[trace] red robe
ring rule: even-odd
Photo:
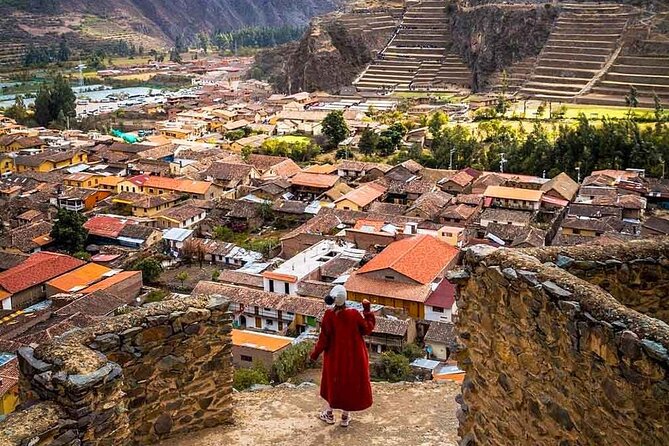
[[[345,309],[337,311],[328,309],[323,317],[319,339],[311,355],[312,359],[316,360],[322,351],[324,354],[320,392],[321,397],[327,401],[333,409],[338,409],[348,411],[359,411],[369,408],[372,404],[372,395],[370,378],[368,352],[363,337],[370,334],[373,330],[375,325],[375,318],[373,312],[364,312],[364,318],[359,311],[352,309]]]

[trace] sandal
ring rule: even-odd
[[[323,421],[328,424],[335,424],[335,420],[333,412],[325,410],[320,413],[319,418]]]
[[[342,414],[342,416],[340,424],[343,427],[348,427],[350,423],[351,419],[351,417],[350,413],[346,414]]]

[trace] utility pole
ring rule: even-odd
[[[449,170],[453,170],[453,157],[455,150],[454,148],[450,150],[449,155]]]
[[[501,152],[500,167],[500,173],[504,173],[504,166],[507,161],[509,161],[503,156],[506,154],[502,153]]]
[[[580,167],[576,167],[575,169],[577,172],[577,183],[580,183],[581,181],[581,171]]]

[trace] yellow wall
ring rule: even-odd
[[[58,163],[54,163],[50,161],[46,161],[42,162],[39,166],[33,167],[34,166],[18,165],[16,166],[19,173],[28,171],[47,172],[81,163],[87,163],[87,154],[83,153],[74,155],[71,159],[63,161]]]
[[[594,237],[596,236],[596,232],[591,230],[584,230],[582,229],[578,231],[578,234],[574,232],[572,228],[562,228],[562,233],[566,235],[576,235],[588,237]]]
[[[424,305],[423,303],[390,298],[382,296],[377,296],[352,292],[347,292],[347,298],[350,300],[360,302],[365,299],[367,299],[374,304],[378,304],[390,307],[403,309],[413,318],[420,319],[424,319],[425,314]]]
[[[349,200],[343,200],[336,203],[335,206],[338,209],[345,209],[357,211],[360,211],[361,209],[358,205],[353,202]]]
[[[14,411],[18,403],[18,384],[12,388],[8,390],[5,394],[0,397],[0,415],[6,415]]]
[[[14,162],[12,158],[8,157],[4,157],[0,158],[0,174],[3,174],[7,172],[13,172],[15,169]]]

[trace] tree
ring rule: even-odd
[[[176,279],[180,281],[181,282],[181,286],[183,289],[185,282],[189,277],[188,273],[185,271],[181,271],[176,275]]]
[[[67,41],[65,37],[62,37],[59,44],[58,57],[57,55],[58,61],[63,62],[69,61],[71,53]]]
[[[430,131],[434,138],[438,137],[442,132],[442,130],[448,121],[448,117],[442,111],[438,111],[433,113],[428,122],[428,127]]]
[[[15,98],[14,104],[10,107],[4,112],[5,116],[17,121],[17,123],[25,125],[28,120],[28,111],[25,105],[23,96],[18,94]]]
[[[343,111],[337,110],[329,112],[322,122],[322,133],[327,136],[331,148],[335,147],[350,135],[350,131],[344,119]]]
[[[197,260],[199,263],[199,267],[202,268],[206,253],[205,247],[200,241],[192,239],[188,239],[184,244],[182,250],[182,257],[186,263],[190,263],[194,260]]]
[[[632,109],[637,107],[639,103],[638,98],[638,92],[636,88],[632,84],[628,93],[625,97],[625,101],[627,106],[629,107],[628,116],[629,117],[631,117],[632,113]]]
[[[76,97],[72,89],[67,81],[59,72],[50,82],[42,85],[35,102],[35,118],[38,124],[42,126],[48,126],[53,122],[58,122],[60,117],[64,122],[67,118],[76,116]]]
[[[232,242],[235,236],[234,231],[226,226],[216,226],[213,231],[213,238],[220,241],[228,242]]]
[[[159,261],[152,257],[147,257],[137,261],[131,266],[131,270],[141,271],[143,279],[145,283],[155,283],[158,279],[163,271],[163,267]]]
[[[211,277],[212,281],[216,281],[219,279],[221,272],[220,270],[216,269],[215,268],[212,272],[212,276]]]
[[[376,151],[379,138],[378,134],[369,128],[365,128],[362,132],[358,145],[358,148],[361,153],[365,155],[372,155]]]
[[[88,232],[84,227],[87,218],[77,212],[64,209],[59,209],[50,236],[58,247],[65,250],[69,253],[76,253],[84,250],[88,236]]]
[[[183,35],[179,34],[175,39],[174,49],[178,52],[181,53],[185,51],[186,47],[184,43]]]
[[[265,201],[258,206],[257,211],[257,215],[262,218],[263,222],[271,222],[275,217],[273,208],[271,202]]]
[[[425,351],[419,346],[413,343],[407,343],[402,350],[402,354],[412,363],[415,359],[424,358],[425,356]]]
[[[180,53],[175,46],[170,52],[170,61],[176,63],[182,63],[182,59]]]
[[[654,105],[654,112],[655,120],[658,122],[662,122],[664,119],[664,108],[661,101],[660,97],[656,94],[655,93],[653,97]]]
[[[208,53],[209,43],[209,39],[206,33],[199,33],[198,35],[198,39],[200,48],[204,51],[205,54]]]

